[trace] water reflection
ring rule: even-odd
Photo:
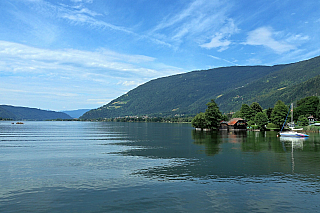
[[[247,138],[247,131],[222,131],[206,132],[193,130],[192,133],[192,139],[195,141],[192,143],[199,145],[205,146],[205,154],[209,156],[213,156],[216,154],[218,154],[221,149],[220,146],[221,143],[235,143],[233,144],[245,142]]]
[[[205,132],[191,130],[192,143],[197,147],[191,147],[187,142],[179,144],[184,147],[189,147],[187,154],[182,154],[183,158],[173,158],[170,163],[164,166],[149,168],[145,170],[140,170],[138,173],[150,178],[154,178],[163,180],[200,179],[232,178],[236,177],[265,176],[282,174],[284,175],[296,173],[304,175],[320,175],[320,167],[317,165],[320,160],[320,155],[316,154],[319,150],[314,148],[318,147],[319,137],[315,137],[306,144],[304,144],[306,139],[279,138],[276,132],[253,132],[239,131],[231,132],[227,131]],[[299,152],[294,154],[295,159],[292,156],[291,148],[295,149],[299,149]],[[157,149],[153,148],[153,152],[157,152]],[[300,162],[293,164],[293,160]],[[178,147],[170,147],[175,148],[181,149]],[[303,149],[307,147],[310,149]]]
[[[282,142],[284,151],[286,151],[286,147],[290,146],[293,149],[291,150],[296,149],[303,149],[304,140],[305,141],[309,140],[307,139],[309,138],[293,137],[280,137],[280,141]]]
[[[275,132],[194,132],[190,124],[130,123],[98,123],[32,122],[22,126],[0,125],[0,186],[0,212],[119,212],[138,211],[159,212],[165,211],[174,212],[296,212],[317,211],[320,192],[320,172],[319,135],[311,134],[308,140],[294,142],[288,138],[277,138]]]
[[[221,149],[220,143],[229,143],[234,144],[234,150],[236,145],[244,152],[260,152],[265,150],[269,151],[280,152],[284,152],[283,148],[279,142],[279,138],[277,138],[275,132],[270,133],[262,132],[233,131],[228,131],[206,132],[197,131],[193,130],[192,133],[192,139],[194,140],[194,144],[206,146],[205,152],[208,156],[212,156],[218,153]]]
[[[218,153],[220,149],[219,146],[219,144],[223,142],[223,141],[219,135],[218,132],[215,132],[211,133],[193,130],[192,133],[192,139],[194,140],[194,144],[199,145],[205,146],[205,154],[212,156]]]
[[[292,173],[295,173],[295,164],[294,153],[294,149],[301,149],[302,151],[304,142],[305,141],[309,138],[290,137],[280,137],[280,140],[283,146],[284,151],[291,150],[291,157],[292,169]],[[288,149],[288,146],[291,146],[291,149]]]

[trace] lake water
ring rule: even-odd
[[[136,123],[72,122],[26,122],[22,126],[8,122],[0,121],[0,212],[206,212],[320,212],[320,137],[318,133],[312,133],[308,139],[283,139],[276,136],[276,132],[219,132],[207,133],[195,132],[190,124]]]

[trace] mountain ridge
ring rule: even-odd
[[[0,118],[4,119],[21,120],[42,120],[63,119],[72,119],[70,116],[65,113],[61,112],[50,111],[33,108],[16,106],[6,105],[0,105]]]
[[[277,92],[282,90],[286,92],[288,88],[304,83],[320,74],[320,56],[308,60],[289,64],[269,66],[240,66],[224,67],[206,70],[199,70],[181,74],[169,76],[152,80],[135,88],[127,93],[102,106],[97,109],[91,110],[84,114],[80,119],[90,119],[148,115],[155,116],[194,115],[205,110],[207,102],[214,98],[219,107],[222,112],[238,111],[243,103],[263,102],[263,108],[272,107],[275,102],[267,101],[275,94],[282,94]]]

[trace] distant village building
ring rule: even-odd
[[[311,114],[308,118],[309,122],[310,123],[314,123],[315,119]]]
[[[220,124],[219,130],[246,130],[247,128],[247,124],[246,120],[245,120],[241,118],[234,118],[229,121],[230,122],[222,121]]]

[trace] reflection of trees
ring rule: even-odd
[[[284,140],[288,140],[288,138],[281,138],[276,136],[277,132],[262,132],[240,131],[218,131],[208,132],[192,130],[192,139],[194,140],[193,144],[205,146],[205,155],[212,156],[218,153],[221,149],[221,143],[229,143],[240,144],[242,152],[256,152],[271,151],[277,153],[283,153],[287,151],[287,148],[291,148],[291,140],[290,143],[280,143]],[[309,151],[316,152],[320,151],[319,146],[314,141],[309,138],[307,143],[302,145],[304,151]],[[305,138],[301,140],[306,140]]]
[[[241,148],[243,152],[254,152],[269,151],[273,151],[277,153],[284,152],[283,148],[276,135],[278,133],[274,132],[248,132],[248,136],[244,142],[243,141],[242,146]]]
[[[232,143],[240,143],[246,141],[247,135],[247,131],[214,131],[206,132],[193,130],[192,133],[192,139],[194,140],[194,144],[205,146],[205,154],[209,156],[212,156],[220,152],[220,144],[225,142]]]
[[[216,131],[212,132],[192,131],[191,134],[193,140],[193,144],[205,148],[200,148],[205,153],[194,153],[200,149],[196,149],[192,145],[190,149],[177,148],[180,152],[185,154],[180,156],[185,156],[172,158],[167,164],[148,168],[144,170],[139,170],[134,174],[156,179],[165,180],[192,180],[200,178],[211,179],[222,177],[251,176],[263,176],[276,173],[291,174],[294,168],[295,173],[308,175],[311,174],[320,174],[320,168],[318,164],[320,157],[315,148],[310,146],[310,150],[305,149],[305,145],[310,143],[305,143],[303,149],[295,149],[294,158],[294,164],[292,164],[293,160],[290,149],[285,150],[276,132],[227,131]],[[293,144],[285,142],[285,147]],[[150,156],[146,152],[146,156]],[[178,156],[176,152],[174,156]],[[173,156],[172,154],[167,156]]]
[[[212,156],[218,153],[219,153],[220,147],[219,149],[219,145],[222,141],[222,137],[219,134],[220,131],[206,132],[193,130],[192,133],[192,139],[194,140],[194,144],[201,145],[205,146],[205,154],[209,156]]]

